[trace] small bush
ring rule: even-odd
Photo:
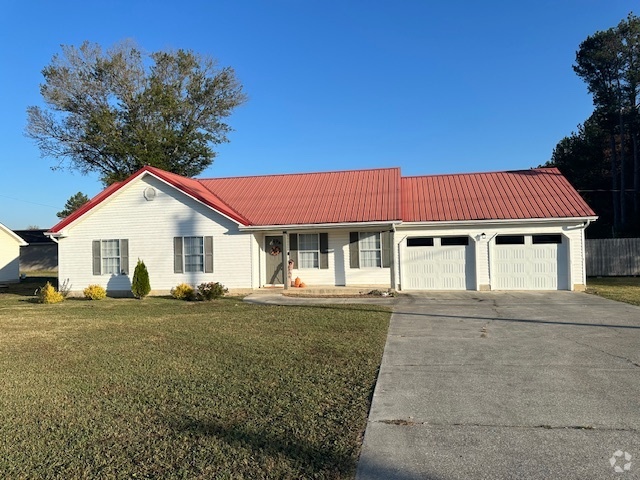
[[[175,298],[179,300],[184,300],[189,301],[194,300],[196,296],[195,291],[193,287],[185,283],[182,283],[171,289],[171,295]]]
[[[202,300],[208,301],[221,298],[223,296],[228,292],[228,289],[218,282],[201,283],[197,288],[198,292],[198,297]]]
[[[90,285],[83,290],[84,298],[91,300],[100,300],[106,297],[106,290],[99,285]]]
[[[50,304],[59,303],[64,300],[64,296],[53,287],[50,282],[47,282],[44,287],[41,288],[38,293],[39,302],[45,304]]]
[[[131,290],[133,294],[136,298],[141,299],[145,297],[149,294],[151,290],[148,271],[143,261],[139,259],[134,271]]]
[[[72,286],[70,283],[70,279],[68,278],[64,280],[64,281],[60,286],[59,284],[58,290],[59,292],[63,297],[65,299],[69,296]]]

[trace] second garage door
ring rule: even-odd
[[[409,290],[458,290],[475,289],[475,268],[474,245],[468,236],[452,236],[450,237],[408,237],[406,243],[403,247],[401,267],[402,271],[402,288]]]
[[[492,275],[492,289],[499,290],[569,290],[567,241],[562,234],[539,234],[537,235],[498,235],[492,248],[494,271]]]

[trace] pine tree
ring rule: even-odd
[[[138,260],[136,267],[134,271],[131,290],[135,297],[141,299],[148,295],[151,289],[150,284],[148,271],[143,261],[139,259]]]

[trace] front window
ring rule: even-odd
[[[319,258],[320,254],[319,249],[319,238],[318,234],[299,234],[298,238],[299,264],[300,268],[319,268]]]
[[[185,272],[204,272],[204,244],[203,237],[184,237],[184,258]]]
[[[120,254],[120,241],[117,239],[113,240],[101,240],[102,274],[113,274],[117,275],[121,273]]]
[[[370,267],[381,267],[381,244],[380,233],[372,232],[360,232],[359,237],[360,265],[365,268]]]

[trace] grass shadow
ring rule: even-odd
[[[229,445],[253,450],[257,457],[261,454],[274,458],[284,456],[290,459],[292,464],[304,468],[304,474],[315,477],[319,475],[323,478],[327,476],[331,478],[355,472],[356,466],[356,460],[346,453],[336,451],[329,446],[318,447],[291,436],[282,436],[271,432],[259,431],[251,427],[249,423],[231,422],[216,418],[205,420],[201,420],[188,416],[167,419],[168,425],[177,432],[186,432],[198,436],[214,436]]]
[[[58,286],[58,281],[56,277],[47,277],[43,276],[41,277],[27,277],[23,279],[18,283],[8,284],[6,289],[3,289],[0,294],[7,294],[21,296],[33,297],[38,289],[44,286],[49,281],[57,290]]]

